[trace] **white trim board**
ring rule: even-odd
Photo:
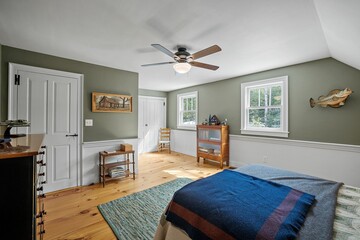
[[[99,151],[112,151],[120,149],[120,144],[126,143],[132,145],[135,152],[135,173],[138,173],[138,138],[133,138],[131,139],[120,139],[104,141],[84,142],[82,146],[82,157],[83,155],[82,164],[82,186],[88,185],[99,182]],[[124,157],[123,156],[113,157],[113,160],[119,159]]]
[[[360,187],[360,174],[357,173],[360,168],[360,146],[354,145],[337,144],[283,139],[268,138],[236,135],[230,135],[230,165],[236,167],[252,164],[266,164],[271,166],[299,172],[323,178],[341,182],[350,185]],[[191,131],[173,130],[172,145],[172,150],[192,156],[196,156],[196,131]]]

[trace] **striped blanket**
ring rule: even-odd
[[[258,240],[283,239],[295,239],[297,234],[305,220],[306,215],[310,207],[314,201],[314,196],[277,183],[272,182],[234,171],[225,170],[217,174],[191,183],[176,192],[167,209],[166,215],[166,219],[182,229],[193,239],[254,239]]]

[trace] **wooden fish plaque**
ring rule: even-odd
[[[333,108],[337,108],[342,106],[346,103],[345,102],[347,99],[353,92],[350,88],[346,88],[342,90],[338,89],[331,90],[328,94],[328,95],[319,97],[318,100],[314,100],[313,98],[310,98],[310,105],[312,109],[315,105],[318,105],[322,107],[326,107],[329,106]]]

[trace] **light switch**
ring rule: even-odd
[[[85,126],[93,126],[93,119],[85,119]]]

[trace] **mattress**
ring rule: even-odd
[[[334,225],[334,231],[333,240],[360,240],[360,188],[358,188],[346,185],[340,187],[338,194],[336,210],[335,214]],[[175,239],[182,240],[187,240],[191,239],[186,235],[186,233],[165,220],[164,214],[161,218],[154,240],[171,240]]]

